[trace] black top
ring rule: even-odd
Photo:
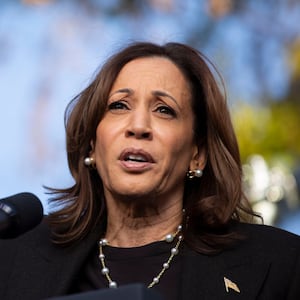
[[[152,243],[144,246],[129,248],[120,248],[108,246],[103,247],[103,252],[105,255],[105,264],[109,269],[112,280],[117,282],[118,286],[134,283],[142,283],[148,286],[161,270],[163,265],[168,259],[171,253],[171,248],[175,246],[176,241],[169,243],[163,241]],[[95,245],[90,253],[73,283],[69,293],[77,293],[97,289],[108,288],[108,280],[101,272],[102,267],[98,257],[99,253],[98,245]],[[170,264],[170,266],[164,273],[160,279],[159,283],[152,288],[157,290],[167,299],[174,300],[178,299],[179,289],[179,284],[181,269],[181,257],[179,249],[179,254],[174,257]]]
[[[183,243],[179,253],[156,287],[176,292],[174,287],[177,287],[178,295],[177,300],[225,300],[232,299],[255,300],[291,300],[300,299],[300,237],[276,228],[262,225],[240,223],[235,229],[246,238],[234,246],[215,255],[207,255],[196,252]],[[53,244],[50,239],[50,229],[44,221],[33,230],[15,239],[7,240],[0,240],[0,300],[39,300],[57,296],[65,296],[75,289],[76,282],[83,283],[78,274],[85,274],[83,267],[90,257],[96,257],[97,250],[96,245],[100,237],[96,229],[92,231],[83,239],[71,246],[63,247]],[[107,257],[107,264],[111,269],[112,278],[122,285],[122,279],[115,275],[114,266],[109,266],[109,247],[104,250]],[[126,270],[122,273],[124,280],[130,276],[134,276],[132,269]],[[152,274],[147,275],[146,284],[157,274],[156,267]],[[132,259],[134,268],[140,264],[140,258]],[[141,278],[148,268],[144,268],[139,274]],[[177,260],[179,265],[178,272],[174,268]],[[162,262],[158,259],[158,269],[160,270]],[[156,261],[155,256],[150,255],[150,260]],[[167,276],[175,276],[173,281]],[[122,249],[116,249],[120,254]],[[130,260],[128,254],[125,260]],[[102,279],[102,275],[98,273]]]

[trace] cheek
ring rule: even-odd
[[[112,129],[110,125],[109,127],[109,123],[104,121],[101,121],[98,126],[96,132],[96,136],[97,142],[96,146],[100,149],[104,148],[109,144],[109,140],[111,139],[113,128]],[[95,150],[97,150],[96,148]]]
[[[189,163],[192,157],[192,149],[193,147],[192,140],[188,139],[184,139],[179,137],[179,138],[169,141],[168,145],[170,155],[170,159],[173,161],[175,160],[177,165],[178,164],[182,164],[184,165],[189,164]]]
[[[104,150],[107,148],[108,148],[110,135],[104,133],[106,132],[110,132],[105,129],[105,126],[102,126],[98,125],[96,133],[96,139],[94,151],[94,155],[96,160],[98,166],[105,157],[106,159],[107,151]]]
[[[97,128],[96,135],[96,139],[94,151],[94,154],[96,161],[98,172],[101,176],[101,174],[105,175],[108,171],[110,169],[111,163],[115,161],[116,157],[118,154],[118,147],[120,139],[119,138],[120,135],[117,126],[111,126],[110,122],[104,122],[100,123]]]

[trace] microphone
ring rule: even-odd
[[[46,298],[46,300],[121,300],[119,299],[126,300],[163,300],[164,298],[159,292],[153,289],[149,289],[142,284],[138,283],[121,286],[117,288],[109,288],[92,291],[69,295],[65,296],[61,296],[49,298]]]
[[[0,200],[0,239],[4,239],[15,238],[24,233],[32,229],[38,225],[42,221],[43,215],[43,207],[40,201],[34,194],[28,193],[20,193]]]

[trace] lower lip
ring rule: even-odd
[[[152,167],[152,163],[146,162],[142,162],[124,161],[120,161],[122,168],[126,170],[126,171],[137,172],[141,172],[147,170],[148,170]]]

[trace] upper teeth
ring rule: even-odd
[[[126,158],[126,160],[140,161],[144,162],[147,161],[145,157],[141,155],[136,155],[131,154],[130,156],[129,154]]]

